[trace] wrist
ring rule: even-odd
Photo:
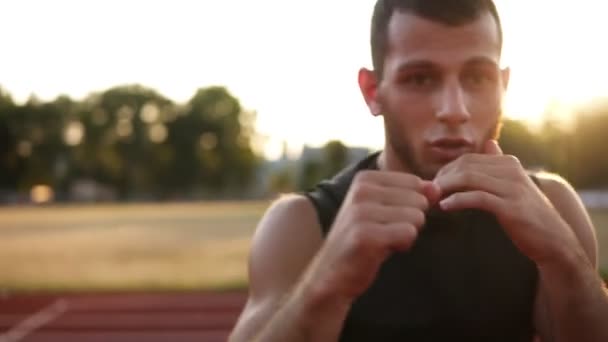
[[[545,259],[537,263],[537,266],[542,276],[560,281],[563,284],[571,284],[576,281],[585,278],[585,274],[588,274],[593,268],[585,252],[579,244],[574,244],[573,246],[565,245],[554,252],[551,257]]]
[[[345,315],[352,305],[353,299],[340,293],[341,292],[320,281],[308,281],[303,283],[298,294],[298,296],[303,304],[303,310],[307,313],[314,317],[330,315],[331,316],[344,314]]]
[[[558,214],[556,221],[549,220],[550,224],[546,223],[548,225],[554,227],[554,230],[562,233],[547,239],[544,252],[541,258],[535,261],[540,270],[556,270],[562,273],[575,273],[583,267],[592,266],[586,253],[572,229]]]
[[[273,331],[279,327],[283,327],[291,322],[292,326],[288,330],[292,331],[289,338],[284,338],[281,340],[303,341],[337,340],[351,303],[343,297],[335,294],[322,286],[318,286],[318,282],[310,282],[302,281],[297,285],[289,296],[286,301],[278,317],[274,328],[265,328]],[[298,339],[293,337],[298,335]]]

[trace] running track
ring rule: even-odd
[[[141,294],[137,293],[121,294],[91,294],[6,296],[0,297],[0,342],[161,342],[225,342],[246,300],[246,295],[243,291],[231,293],[179,293]]]
[[[232,293],[120,294],[88,294],[56,296],[44,295],[10,296],[0,297],[0,342],[162,342],[225,342],[245,303],[247,293],[241,292]]]

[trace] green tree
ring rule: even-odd
[[[167,130],[166,123],[174,118],[171,113],[175,111],[174,103],[154,90],[140,85],[126,85],[111,88],[103,92],[90,95],[73,119],[82,122],[85,128],[84,143],[74,147],[74,157],[78,166],[75,175],[93,179],[116,187],[121,198],[126,199],[130,197],[143,195],[152,196],[162,192],[166,171],[169,167],[172,151],[161,145],[166,141]]]
[[[287,193],[291,192],[295,190],[294,183],[295,185],[295,175],[293,170],[288,167],[284,167],[274,172],[270,175],[269,190],[273,193]]]
[[[531,132],[525,123],[516,120],[504,119],[499,139],[499,143],[504,153],[511,154],[517,157],[525,167],[531,168],[542,167],[545,163],[542,147],[542,142],[538,136]]]
[[[24,172],[25,166],[22,159],[17,155],[17,135],[14,128],[13,120],[15,116],[16,106],[11,97],[7,92],[0,88],[0,193],[7,191],[12,191],[16,190],[19,181],[20,175]]]
[[[307,160],[302,162],[300,169],[300,175],[298,178],[298,189],[304,191],[312,189],[318,182],[324,178],[323,166],[322,161],[316,160]]]
[[[539,137],[541,141],[544,164],[547,171],[556,173],[572,182],[576,181],[573,178],[577,167],[574,162],[577,157],[572,155],[573,151],[574,136],[556,120],[548,118],[543,124]]]
[[[210,196],[238,196],[246,190],[252,181],[260,159],[253,151],[251,144],[255,134],[254,125],[257,113],[242,109],[239,100],[222,87],[211,87],[199,89],[188,103],[181,105],[176,104],[154,90],[140,85],[123,85],[92,94],[82,101],[75,101],[66,96],[61,96],[52,101],[44,102],[33,96],[24,105],[16,105],[8,94],[0,89],[0,191],[29,191],[34,184],[48,184],[61,194],[66,193],[76,179],[89,179],[116,189],[121,199],[140,198],[170,198],[206,194]]]
[[[187,104],[185,109],[182,113],[169,127],[169,143],[174,147],[175,155],[172,165],[172,171],[175,176],[173,186],[183,189],[191,188],[191,184],[196,184],[200,188],[214,195],[223,194],[238,193],[250,184],[259,161],[259,157],[254,154],[251,144],[254,132],[253,125],[255,118],[255,113],[245,111],[241,106],[238,100],[223,87],[217,87],[200,88]]]
[[[575,121],[574,134],[572,139],[568,161],[572,164],[573,183],[580,188],[608,188],[608,155],[605,150],[606,136],[606,132],[608,132],[608,100],[606,101],[600,101],[581,110]]]
[[[34,184],[45,184],[55,187],[57,186],[57,180],[55,176],[56,157],[64,148],[61,140],[62,128],[62,111],[52,103],[43,103],[32,96],[24,105],[9,107],[8,111],[4,113],[9,139],[8,157],[11,165],[20,165],[20,172],[13,191],[27,192]]]
[[[309,190],[322,180],[331,178],[343,169],[347,164],[349,162],[348,149],[341,141],[335,140],[331,140],[322,146],[320,155],[316,158],[310,158],[301,162],[299,168],[299,175],[297,184],[298,189],[303,190]]]
[[[323,162],[325,166],[323,177],[330,177],[338,173],[341,169],[345,167],[348,162],[348,149],[341,141],[333,140],[326,143],[323,148]]]

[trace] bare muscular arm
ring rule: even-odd
[[[573,188],[564,180],[554,176],[540,178],[542,190],[568,226],[572,229],[576,236],[578,243],[567,249],[561,258],[551,263],[539,265],[540,279],[536,306],[535,321],[537,328],[543,342],[578,341],[608,341],[608,298],[597,268],[598,254],[597,240],[594,227],[585,208]]]
[[[253,340],[282,306],[290,291],[310,261],[321,245],[321,231],[311,203],[306,198],[298,196],[286,196],[274,202],[259,223],[253,238],[249,262],[249,297],[245,307],[229,339],[232,342]],[[294,331],[301,330],[295,327]]]
[[[377,171],[362,171],[355,176],[327,237],[322,240],[316,213],[306,198],[293,197],[280,201],[271,208],[262,220],[254,238],[250,260],[250,299],[231,337],[231,341],[337,341],[344,320],[353,301],[371,285],[381,264],[391,252],[410,249],[416,238],[419,230],[423,225],[429,204],[428,197],[438,196],[438,191],[432,183],[409,174]]]

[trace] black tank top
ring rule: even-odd
[[[468,210],[455,213],[432,211],[428,214],[426,224],[410,251],[392,254],[382,265],[375,281],[353,304],[344,323],[340,341],[401,341],[406,342],[429,341],[507,341],[511,342],[532,341],[534,336],[533,317],[533,305],[537,282],[537,270],[535,264],[517,249],[491,214],[478,210]],[[353,177],[359,170],[376,168],[377,152],[346,168],[331,179],[322,181],[314,188],[304,193],[315,206],[324,235],[328,233]]]

